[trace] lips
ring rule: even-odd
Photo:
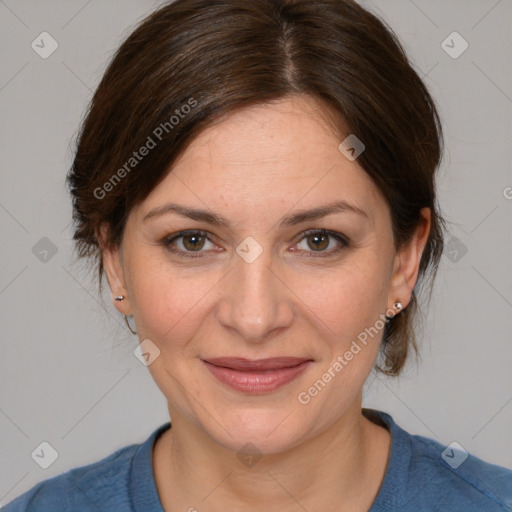
[[[309,360],[304,358],[290,357],[279,357],[256,360],[252,360],[241,358],[212,358],[205,361],[219,367],[229,368],[234,370],[250,372],[251,371],[259,371],[276,370],[294,367]]]
[[[273,391],[290,382],[297,377],[312,363],[311,359],[292,357],[280,357],[256,360],[252,360],[241,358],[224,357],[205,360],[203,362],[214,377],[222,383],[237,391],[252,394],[259,394]]]

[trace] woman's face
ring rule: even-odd
[[[173,425],[185,424],[235,451],[249,441],[268,454],[286,450],[320,434],[360,409],[360,392],[377,356],[386,314],[397,299],[407,306],[428,230],[428,217],[417,241],[398,255],[394,250],[389,209],[377,188],[356,161],[350,160],[337,148],[342,141],[322,119],[316,103],[304,97],[289,97],[273,104],[241,110],[203,132],[189,147],[167,176],[129,216],[120,249],[103,253],[112,293],[128,296],[115,306],[124,314],[133,314],[139,338],[157,355],[148,368],[168,401]],[[218,358],[268,359],[285,357],[299,360],[270,362],[271,370],[240,370],[240,361],[211,361]]]

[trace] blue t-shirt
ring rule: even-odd
[[[387,427],[391,434],[391,449],[385,476],[377,496],[369,512],[421,512],[425,511],[495,512],[512,511],[512,470],[488,463],[463,451],[456,446],[445,446],[432,439],[410,434],[397,425],[389,414],[371,409],[363,409],[364,416]],[[158,436],[171,427],[169,422],[156,429],[142,444],[133,444],[120,449],[100,461],[73,469],[39,483],[3,508],[1,512],[97,512],[101,511],[130,512],[164,512],[155,484],[152,463],[152,448]]]

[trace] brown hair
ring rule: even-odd
[[[380,189],[390,208],[396,249],[409,241],[418,224],[420,209],[431,208],[431,230],[421,261],[417,287],[426,278],[431,278],[430,292],[442,252],[444,223],[438,208],[435,187],[435,174],[442,157],[442,130],[435,104],[423,82],[413,68],[396,36],[383,21],[351,0],[177,0],[154,12],[142,22],[118,49],[95,92],[78,136],[76,154],[67,178],[73,201],[74,237],[77,256],[90,258],[96,263],[100,293],[103,265],[97,234],[101,223],[110,227],[107,244],[115,247],[120,243],[128,214],[165,177],[173,163],[203,129],[230,113],[247,106],[271,101],[293,94],[304,94],[317,100],[367,146],[357,161]],[[404,364],[409,347],[417,348],[413,324],[417,311],[417,299],[414,291],[409,306],[386,325],[377,370],[390,375],[398,375]]]

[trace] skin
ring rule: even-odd
[[[105,270],[113,294],[127,297],[114,305],[122,314],[133,315],[140,340],[150,339],[161,353],[147,368],[167,400],[172,426],[155,444],[153,463],[157,488],[165,511],[258,511],[327,510],[368,511],[385,475],[390,445],[390,433],[361,414],[362,387],[376,360],[382,335],[380,330],[307,405],[296,398],[327,371],[364,329],[375,325],[397,300],[408,306],[430,227],[430,210],[424,208],[417,232],[407,247],[395,252],[389,208],[375,184],[355,161],[348,160],[337,148],[345,137],[336,132],[319,104],[307,97],[292,96],[273,103],[244,109],[207,128],[187,149],[167,176],[129,216],[120,247],[103,247]],[[215,379],[200,360],[224,355],[258,359],[279,356],[305,357],[314,360],[296,379],[275,391],[254,395],[237,392]],[[367,216],[345,211],[282,228],[278,223],[283,216],[342,200],[359,207]],[[229,228],[171,213],[142,220],[150,211],[169,202],[217,213],[229,221]],[[162,240],[183,230],[206,230],[210,239],[178,238],[172,247],[185,254],[195,254],[193,242],[199,241],[200,257],[181,257],[169,251]],[[262,253],[249,264],[235,250],[250,235],[262,249]],[[240,462],[237,452],[250,441],[263,456],[251,468]],[[331,237],[317,239],[302,234],[309,229],[328,229],[350,238],[347,248]],[[107,227],[103,225],[99,237],[104,240]]]

